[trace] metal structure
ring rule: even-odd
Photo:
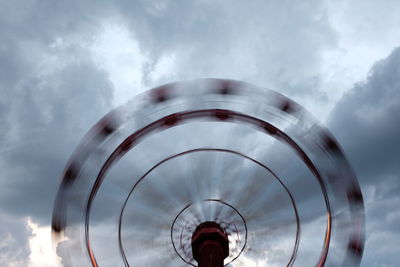
[[[249,84],[231,80],[205,79],[169,84],[150,90],[108,114],[89,131],[67,164],[55,203],[52,224],[55,242],[64,253],[63,262],[65,266],[197,266],[201,267],[242,266],[358,266],[361,259],[364,243],[364,208],[362,195],[357,180],[340,147],[332,135],[298,104],[271,90],[261,89]]]
[[[208,221],[200,224],[193,233],[191,245],[192,245],[192,251],[193,257],[198,263],[198,267],[220,267],[224,265],[224,259],[229,256],[229,241],[228,236],[223,229],[219,224],[215,222]]]

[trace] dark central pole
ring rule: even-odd
[[[197,226],[197,227],[192,236],[192,249],[193,257],[198,263],[198,267],[224,267],[224,260],[229,254],[229,242],[227,234],[224,231],[216,222],[207,221]]]

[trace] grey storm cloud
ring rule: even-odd
[[[11,217],[10,221],[17,221],[21,218],[31,217],[33,221],[43,225],[49,224],[55,196],[64,165],[82,135],[87,131],[87,124],[91,125],[98,120],[100,116],[109,109],[109,102],[112,97],[112,88],[102,72],[98,70],[89,63],[82,63],[62,68],[62,72],[47,77],[46,82],[31,80],[22,88],[15,88],[12,93],[16,95],[13,99],[13,103],[6,115],[9,122],[7,133],[3,135],[0,162],[1,169],[0,192],[0,205],[1,213]],[[20,261],[28,259],[29,254],[28,239],[31,234],[27,231],[17,231],[19,237],[18,241],[24,238],[22,245],[9,240],[5,245],[12,253],[24,249],[25,253],[14,257]],[[28,227],[21,222],[17,223],[9,222],[8,226],[2,225],[0,232],[0,236],[7,234],[15,238],[13,229],[19,227]],[[9,265],[13,262],[14,258],[9,256],[8,251],[0,250],[1,257],[5,257]],[[19,264],[15,266],[27,266],[24,264]]]
[[[94,23],[81,14],[72,12],[76,9],[65,3],[46,1],[9,2],[1,1],[0,29],[2,38],[0,45],[0,121],[2,125],[0,132],[1,155],[0,160],[1,171],[0,208],[14,214],[31,216],[43,223],[47,223],[60,173],[67,158],[82,135],[87,131],[88,127],[98,120],[110,107],[113,93],[111,84],[106,73],[98,68],[92,61],[84,47],[90,36],[90,32],[95,30]]]
[[[38,1],[12,3],[2,2],[0,28],[2,35],[0,72],[1,80],[0,120],[3,126],[0,131],[2,148],[1,165],[4,169],[2,183],[2,209],[10,209],[10,203],[17,201],[19,193],[36,200],[29,201],[30,205],[11,208],[12,212],[24,214],[34,212],[34,216],[47,218],[55,186],[58,182],[56,178],[61,171],[64,162],[86,130],[111,107],[112,87],[105,72],[99,70],[88,55],[87,45],[101,28],[101,23],[108,18],[116,16],[127,23],[144,51],[155,63],[165,54],[173,52],[179,53],[178,62],[180,72],[174,77],[179,79],[192,78],[197,75],[218,75],[236,77],[244,67],[235,61],[250,57],[248,76],[255,69],[261,69],[256,75],[265,76],[270,81],[279,81],[294,84],[300,80],[314,80],[311,74],[318,68],[319,50],[334,43],[334,32],[329,26],[323,7],[318,1],[295,5],[282,5],[274,1],[260,6],[256,5],[235,4],[227,6],[224,1],[215,5],[206,1],[153,3],[145,1],[128,2],[122,1],[113,5],[103,2],[92,4],[80,1],[64,2]],[[47,181],[51,192],[38,195],[32,189],[46,188]],[[293,42],[297,43],[299,53],[306,56],[295,56],[290,48]],[[265,46],[275,48],[265,50]],[[315,89],[314,85],[307,88]]]
[[[59,181],[59,176],[69,155],[87,129],[87,124],[92,125],[109,109],[112,96],[112,89],[104,74],[89,63],[82,62],[63,68],[61,72],[53,75],[45,80],[28,80],[24,86],[15,90],[14,104],[8,114],[9,123],[16,122],[9,126],[8,138],[3,141],[3,151],[1,159],[3,169],[2,174],[4,178],[1,182],[1,208],[6,209],[11,213],[27,215],[32,214],[43,223],[42,219],[48,220],[52,208],[55,190],[42,190],[51,188],[55,189]],[[26,205],[13,205],[18,203]]]
[[[76,12],[75,8],[66,2],[38,1],[11,2],[0,1],[0,124],[0,239],[0,266],[27,266],[30,253],[29,239],[32,235],[26,223],[27,216],[40,225],[49,225],[55,195],[59,182],[59,178],[65,163],[82,135],[110,108],[113,95],[113,89],[106,73],[95,65],[84,47],[90,39],[91,33],[96,31],[95,22]]]
[[[400,157],[400,144],[398,140],[400,133],[400,48],[397,48],[386,58],[375,64],[370,73],[366,81],[356,84],[337,104],[332,112],[329,122],[330,127],[335,135],[341,143],[362,180],[363,183],[375,183],[381,180],[394,175],[399,177],[400,171],[399,161]]]
[[[359,178],[360,183],[365,195],[366,205],[366,248],[362,266],[397,266],[399,259],[397,249],[399,245],[400,235],[398,228],[398,221],[400,217],[399,207],[400,203],[398,195],[400,187],[400,144],[398,140],[400,133],[400,48],[396,48],[388,57],[376,63],[370,71],[367,80],[356,84],[337,104],[331,114],[329,122],[331,129],[342,145]]]

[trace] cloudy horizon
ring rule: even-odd
[[[400,232],[396,223],[400,218],[400,168],[398,163],[400,159],[400,29],[400,3],[394,1],[321,1],[313,0],[293,2],[285,1],[184,1],[46,1],[0,1],[0,174],[0,266],[54,267],[60,264],[51,245],[50,227],[52,210],[62,171],[68,159],[84,135],[104,114],[145,90],[169,82],[211,77],[240,80],[277,91],[299,103],[330,129],[341,145],[356,173],[365,199],[366,219],[366,244],[361,266],[396,266],[399,261]]]

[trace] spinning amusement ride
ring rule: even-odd
[[[55,203],[52,226],[54,236],[65,266],[197,266],[201,267],[248,266],[358,266],[361,260],[364,243],[364,208],[362,194],[356,178],[338,143],[330,133],[299,105],[280,94],[245,83],[231,80],[207,79],[173,83],[154,88],[106,115],[90,130],[73,154],[66,166]]]

